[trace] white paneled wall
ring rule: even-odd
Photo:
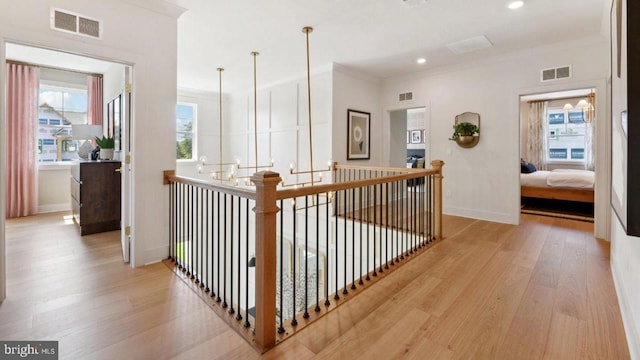
[[[258,166],[266,165],[273,159],[275,163],[272,171],[278,172],[286,183],[309,180],[308,176],[295,177],[288,174],[290,163],[295,162],[299,170],[309,170],[310,163],[307,83],[305,78],[258,90],[257,109]],[[229,160],[239,159],[243,165],[255,166],[254,129],[254,101],[253,90],[247,93],[230,95],[228,116],[224,116],[224,151],[231,156]],[[331,143],[332,75],[330,71],[311,76],[313,161],[315,169],[326,168],[331,156]],[[250,174],[251,170],[239,171],[239,175]]]

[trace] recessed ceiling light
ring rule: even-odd
[[[507,6],[508,8],[513,10],[521,8],[524,4],[524,1],[520,0],[514,0],[516,1],[512,1],[508,2]]]
[[[419,64],[424,64],[428,61],[424,58],[418,58],[416,62]]]

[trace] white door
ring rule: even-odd
[[[122,133],[121,151],[122,157],[122,205],[121,222],[122,226],[121,239],[123,258],[124,262],[130,263],[130,247],[132,235],[131,232],[131,215],[132,193],[131,189],[132,185],[131,177],[132,175],[131,153],[132,117],[132,67],[126,65],[124,76],[124,89],[122,101],[122,125],[121,123]]]

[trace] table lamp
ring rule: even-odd
[[[102,137],[102,125],[74,124],[72,127],[72,135],[73,139],[78,140],[85,140],[79,148],[77,152],[79,157],[83,159],[89,159],[89,155],[94,148],[92,144],[86,140],[91,140],[97,137]]]

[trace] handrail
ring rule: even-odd
[[[361,180],[357,180],[346,182],[318,185],[311,187],[302,187],[294,189],[283,189],[277,191],[277,200],[281,200],[315,194],[324,193],[362,187],[370,186],[397,181],[413,179],[425,176],[438,174],[438,170],[432,169],[420,169],[417,171],[413,171],[410,173],[398,175],[393,175]]]
[[[255,190],[246,188],[236,187],[220,184],[216,184],[206,181],[175,175],[175,171],[164,171],[163,183],[168,184],[171,182],[177,182],[198,187],[207,190],[211,190],[253,200],[257,199]]]

